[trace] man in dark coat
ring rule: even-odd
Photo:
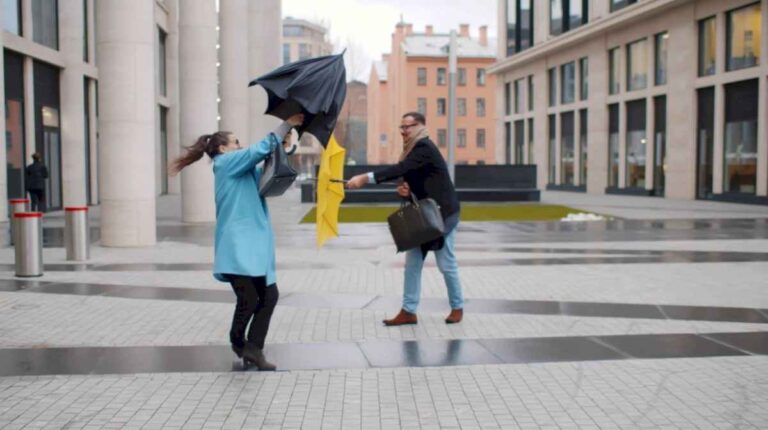
[[[419,303],[421,286],[421,274],[425,257],[430,250],[434,251],[438,267],[445,279],[451,311],[445,321],[450,324],[460,322],[463,316],[463,296],[454,249],[456,227],[459,221],[460,207],[457,194],[451,181],[446,163],[439,150],[429,138],[423,115],[417,112],[409,112],[402,117],[400,131],[404,145],[398,164],[378,171],[355,176],[349,180],[347,186],[351,189],[359,188],[369,183],[378,183],[398,179],[402,180],[397,190],[400,197],[408,198],[412,192],[417,199],[433,198],[439,206],[445,223],[445,233],[442,239],[407,251],[405,269],[403,305],[401,311],[396,317],[383,321],[385,325],[392,326],[417,323],[416,311]]]
[[[27,192],[29,192],[31,200],[31,210],[36,211],[45,212],[45,195],[46,181],[49,176],[47,167],[42,162],[40,153],[35,153],[32,155],[33,163],[26,167],[26,179],[25,183]]]

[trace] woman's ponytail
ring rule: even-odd
[[[207,153],[212,160],[219,152],[219,147],[227,144],[230,132],[219,131],[213,134],[208,134],[200,136],[192,146],[186,147],[186,153],[177,158],[169,164],[169,175],[173,176],[177,174],[186,167],[199,160]]]

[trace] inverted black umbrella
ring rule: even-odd
[[[249,86],[260,85],[266,90],[268,97],[268,105],[265,113],[275,116],[284,120],[297,113],[304,113],[305,121],[298,129],[299,133],[308,132],[314,136],[326,147],[345,99],[346,93],[346,77],[343,54],[313,58],[287,64],[250,82]]]

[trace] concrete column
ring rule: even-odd
[[[597,42],[591,51],[596,53],[589,56],[589,83],[588,114],[587,123],[588,127],[587,140],[587,148],[588,152],[587,165],[587,193],[603,194],[607,185],[609,148],[608,141],[608,109],[605,101],[607,96],[608,66],[608,59],[607,48],[604,43]]]
[[[62,180],[63,202],[64,207],[71,206],[86,206],[88,202],[86,194],[86,182],[85,143],[86,131],[83,117],[85,113],[83,59],[84,18],[83,13],[82,0],[59,0],[59,46],[65,62],[65,66],[60,75],[61,107],[62,158]]]
[[[154,172],[155,156],[155,58],[154,45],[156,34],[154,15],[155,0],[136,0],[129,2],[121,0],[98,0],[97,17],[97,63],[99,70],[99,122],[101,143],[99,154],[99,184],[101,199],[101,239],[103,245],[121,247],[150,246],[156,243],[156,221]]]
[[[725,124],[725,90],[723,84],[716,84],[715,87],[714,143],[713,154],[713,194],[721,194],[723,191],[723,172]]]
[[[97,104],[97,86],[96,81],[91,79],[88,83],[89,85],[89,97],[88,105],[89,115],[91,119],[90,124],[90,129],[87,131],[90,136],[90,155],[89,153],[91,170],[89,173],[91,180],[91,191],[90,202],[99,202],[98,164],[99,146],[98,135],[97,112],[96,108]],[[93,52],[96,52],[94,47]]]
[[[649,96],[646,100],[646,131],[645,135],[646,143],[646,147],[645,184],[645,190],[651,190],[655,187],[654,180],[655,148],[655,119],[654,98]]]
[[[249,138],[249,92],[264,91],[259,88],[248,88],[249,77],[248,70],[248,32],[244,30],[249,28],[248,17],[248,2],[244,0],[229,0],[220,3],[219,18],[219,24],[220,102],[220,118],[219,129],[234,132],[242,140],[246,142]]]
[[[8,221],[8,209],[7,205],[8,201],[7,188],[7,146],[5,128],[5,121],[0,121],[0,143],[2,143],[0,150],[0,222]],[[0,99],[4,102],[0,104],[0,118],[5,118],[5,100],[4,85],[0,85]],[[4,83],[4,55],[0,55],[0,82]],[[0,53],[3,53],[2,46],[2,35],[0,35]],[[3,11],[0,7],[0,22],[3,22]]]
[[[179,0],[166,0],[165,2],[169,10],[166,43],[166,65],[167,97],[169,104],[167,115],[167,136],[168,142],[167,157],[170,162],[180,155],[182,145],[192,145],[187,142],[180,142],[180,106],[179,83],[180,79],[179,60]],[[177,175],[168,177],[168,194],[181,194],[181,176]]]
[[[25,156],[23,165],[27,165],[32,162],[31,155],[36,152],[35,114],[36,116],[35,105],[34,80],[34,60],[30,57],[24,57],[23,64],[24,94],[24,124]]]
[[[248,14],[249,24],[247,28],[249,40],[248,44],[249,70],[251,79],[258,77],[278,67],[281,63],[282,32],[281,9],[281,0],[260,0],[248,2]],[[273,117],[264,115],[267,105],[267,97],[265,92],[261,87],[248,89],[249,99],[249,110],[250,142],[255,142],[261,139],[281,122]]]
[[[180,111],[181,139],[182,145],[188,146],[193,144],[200,135],[213,133],[218,130],[217,81],[217,36],[216,32],[217,18],[214,0],[185,0],[179,3],[179,69],[184,72],[180,74]],[[215,222],[214,180],[211,166],[206,155],[204,158],[184,169],[181,174],[182,208],[182,221],[187,222]]]
[[[622,100],[619,104],[619,161],[618,159],[619,167],[618,188],[623,188],[627,187],[627,182],[626,178],[627,166],[626,160],[627,148],[627,114],[626,103]],[[623,83],[627,82],[623,79]]]

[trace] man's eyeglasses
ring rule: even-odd
[[[415,123],[411,124],[408,124],[399,126],[399,129],[403,131],[404,131],[411,127],[419,125],[417,124],[419,123]]]

